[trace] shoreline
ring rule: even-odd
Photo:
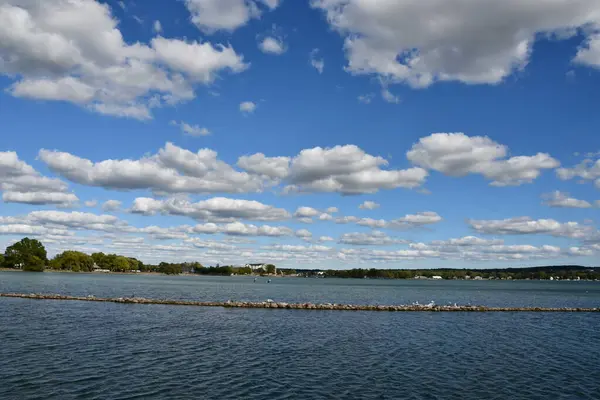
[[[572,282],[600,282],[600,280],[586,279],[522,279],[445,279],[423,278],[351,278],[333,277],[323,278],[287,275],[232,275],[238,277],[246,276],[246,277],[280,278],[293,278],[316,279],[338,279],[359,280],[363,279],[374,280],[414,281],[473,281],[477,282],[486,281],[513,281],[517,282],[526,281]],[[77,272],[69,270],[63,270],[45,269],[43,273],[74,274],[103,275],[121,275],[156,276],[193,276],[228,277],[231,275],[219,275],[187,273],[175,274],[167,274],[159,272],[96,272],[92,271],[86,272]],[[5,268],[0,268],[0,272],[31,272],[20,269]]]
[[[563,307],[559,308],[531,307],[496,307],[461,305],[421,305],[417,304],[405,305],[361,305],[324,303],[320,304],[306,303],[291,303],[267,301],[263,302],[211,302],[176,300],[167,300],[140,298],[135,297],[103,298],[92,296],[72,296],[53,294],[0,293],[0,297],[36,300],[83,301],[128,304],[161,305],[172,305],[206,307],[272,309],[351,311],[376,311],[399,312],[589,312],[600,312],[600,308]]]

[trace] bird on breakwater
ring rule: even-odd
[[[447,306],[409,305],[358,305],[325,303],[319,304],[274,302],[271,298],[263,302],[242,302],[229,300],[225,302],[215,301],[194,301],[121,297],[115,298],[99,298],[92,296],[74,296],[55,294],[0,293],[0,297],[5,297],[38,300],[63,300],[105,302],[128,304],[143,304],[178,305],[191,306],[239,308],[257,308],[311,310],[335,310],[374,311],[423,311],[427,312],[436,311],[458,312],[456,311],[473,312],[588,312],[600,313],[600,307],[497,307],[461,305]]]

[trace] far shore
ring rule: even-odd
[[[185,272],[180,274],[167,274],[159,272],[124,272],[102,271],[82,271],[78,272],[69,270],[46,269],[42,272],[65,274],[82,274],[105,275],[125,275],[158,276],[231,276],[229,275],[222,275],[198,274],[189,272]],[[406,278],[389,278],[365,277],[364,279],[410,280],[441,281],[454,281],[458,280],[463,281],[495,281],[499,280],[506,281],[552,281],[552,279],[521,279],[517,278],[507,279],[491,279],[485,278],[471,279],[457,278],[451,279],[429,278],[419,276]],[[248,275],[246,274],[234,274],[233,276],[246,276],[252,278],[257,278],[259,277],[268,279],[275,278],[306,278],[306,276],[300,275],[290,275],[268,274],[261,275],[255,274]],[[598,279],[555,279],[556,282],[562,281],[581,282],[600,282]],[[28,272],[21,269],[4,268],[0,268],[0,272]],[[342,279],[358,279],[353,277],[351,278],[339,278]]]

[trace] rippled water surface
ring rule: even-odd
[[[157,399],[161,398],[250,399],[600,399],[600,314],[570,313],[396,313],[208,308],[152,305],[47,301],[0,298],[0,399]],[[583,282],[442,282],[305,279],[274,279],[271,284],[245,277],[186,277],[0,273],[0,292],[37,292],[105,296],[135,296],[211,300],[263,300],[393,304],[420,301],[453,302],[491,305],[600,306],[600,283]]]
[[[104,297],[136,296],[140,297],[216,301],[238,300],[263,301],[269,299],[286,302],[312,302],[316,303],[331,302],[355,304],[406,304],[414,302],[427,303],[434,301],[438,304],[456,303],[492,306],[587,307],[596,307],[600,305],[600,282],[512,281],[452,281],[406,280],[336,279],[297,278],[275,278],[267,285],[267,278],[258,278],[256,283],[250,276],[222,277],[186,276],[45,273],[0,272],[0,292],[47,293]]]

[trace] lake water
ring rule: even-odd
[[[394,313],[210,308],[197,307],[49,301],[0,298],[0,399],[149,399],[172,398],[232,399],[600,399],[600,315],[593,313]],[[364,304],[398,304],[420,302],[524,306],[600,306],[600,282],[402,281],[278,278],[267,284],[265,278],[236,277],[154,276],[0,272],[0,292],[53,293],[114,297],[131,296],[201,300],[267,300],[295,302],[330,302]]]

